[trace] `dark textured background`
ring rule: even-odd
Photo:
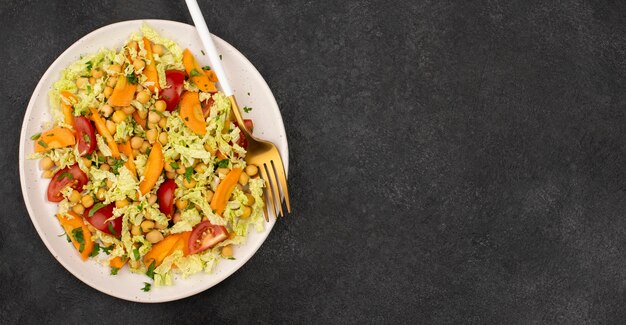
[[[0,82],[2,181],[0,188],[0,323],[74,322],[85,319],[116,323],[198,323],[202,319],[228,323],[273,322],[356,323],[477,323],[584,322],[623,323],[626,319],[626,197],[625,193],[626,167],[626,3],[622,1],[487,1],[477,2],[453,1],[258,1],[202,1],[201,5],[212,31],[236,47],[253,62],[271,86],[284,117],[290,148],[293,216],[279,222],[256,256],[230,278],[204,293],[176,302],[154,305],[132,303],[109,297],[81,283],[56,262],[39,239],[28,216],[18,187],[18,136],[26,105],[38,80],[54,59],[77,39],[103,25],[130,19],[155,18],[191,22],[182,1],[48,1],[5,0],[0,3],[2,76]]]

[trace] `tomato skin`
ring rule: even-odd
[[[248,146],[248,142],[247,139],[244,134],[243,131],[240,131],[240,137],[238,143],[238,145],[247,150]],[[244,119],[244,125],[248,130],[251,134],[253,130],[253,121],[250,119]]]
[[[90,217],[89,215],[91,208],[85,210],[83,217],[94,227],[99,230],[113,236],[121,237],[122,227],[122,216],[116,218],[112,220],[106,221],[113,216],[113,209],[115,206],[114,202],[108,205],[99,209]],[[113,232],[110,231],[113,229]]]
[[[51,202],[61,202],[63,198],[61,191],[68,185],[79,192],[83,190],[83,186],[88,183],[88,176],[81,170],[77,164],[74,165],[64,168],[56,172],[49,183],[47,191],[47,199]],[[71,174],[71,179],[66,173]]]
[[[208,220],[202,222],[195,226],[192,232],[188,242],[189,254],[194,254],[208,249],[223,241],[229,237],[227,229],[223,226],[212,225]]]
[[[96,142],[95,131],[94,127],[88,119],[82,116],[74,118],[75,125],[78,150],[81,156],[88,154],[92,152],[96,149]]]
[[[173,179],[169,179],[162,183],[157,191],[157,195],[159,206],[160,211],[170,218],[174,211],[174,197],[175,197],[174,193],[177,186]]]
[[[166,109],[171,112],[175,110],[180,100],[180,97],[183,91],[183,87],[185,76],[185,72],[177,70],[166,70],[166,82],[169,87],[162,89],[161,98],[167,103]]]

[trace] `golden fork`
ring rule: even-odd
[[[206,52],[211,63],[211,68],[216,74],[224,94],[230,99],[232,111],[234,114],[237,124],[244,134],[248,141],[248,152],[246,156],[246,162],[251,165],[256,165],[259,170],[259,175],[265,181],[266,202],[270,203],[265,205],[265,218],[268,222],[270,216],[267,207],[271,205],[272,213],[276,217],[278,216],[277,207],[281,216],[284,216],[282,205],[281,194],[284,196],[288,214],[291,213],[290,200],[287,185],[287,179],[280,154],[275,145],[269,142],[258,139],[252,136],[249,130],[245,127],[241,113],[234,96],[234,94],[224,70],[220,57],[210,35],[211,35],[196,0],[186,0],[186,3]]]

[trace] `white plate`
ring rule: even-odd
[[[267,237],[274,224],[274,220],[266,224],[265,232],[257,233],[254,229],[250,229],[248,242],[234,249],[235,260],[222,260],[212,274],[196,274],[186,279],[176,278],[173,286],[159,287],[147,292],[142,292],[143,282],[151,282],[144,274],[133,274],[125,268],[115,276],[111,276],[109,268],[92,261],[83,262],[72,245],[67,242],[65,236],[58,236],[64,232],[55,216],[57,205],[46,200],[45,193],[49,180],[41,178],[42,171],[38,168],[38,161],[24,159],[35,150],[30,136],[42,131],[43,123],[51,120],[48,102],[48,93],[54,82],[60,78],[60,72],[83,54],[93,53],[102,48],[120,48],[132,32],[139,32],[143,20],[116,23],[103,27],[87,35],[68,48],[49,68],[43,76],[34,91],[25,114],[20,139],[19,164],[21,183],[24,200],[32,221],[39,235],[54,257],[69,271],[86,284],[104,293],[123,299],[140,302],[163,302],[184,298],[203,291],[217,284],[233,273],[252,257]],[[276,144],[281,153],[286,171],[288,167],[288,146],[282,118],[276,102],[269,87],[254,66],[236,49],[223,40],[214,36],[214,40],[218,50],[223,55],[223,63],[241,107],[249,106],[254,109],[245,115],[255,121],[254,135]],[[188,47],[196,56],[201,65],[209,65],[208,57],[201,55],[201,43],[193,26],[177,22],[160,20],[146,20],[144,21],[162,35],[174,40],[183,48]]]

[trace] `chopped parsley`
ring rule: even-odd
[[[221,61],[222,59],[222,55],[220,53],[219,57]]]
[[[98,202],[92,207],[88,214],[89,217],[92,217],[97,211],[105,206],[105,204]]]
[[[56,179],[59,181],[63,179],[64,178],[69,178],[67,179],[72,180],[74,179],[73,175],[69,172],[64,172]]]
[[[191,78],[192,77],[201,76],[202,74],[195,69],[192,69],[190,73]]]
[[[138,260],[140,259],[140,255],[138,249],[139,248],[134,248],[133,251],[134,260]]]
[[[100,247],[101,250],[108,255],[109,255],[111,251],[114,247],[115,246],[111,245],[107,247],[104,246]]]
[[[246,106],[245,105],[243,109],[245,113],[249,113],[249,112],[253,110],[251,109],[253,108]]]
[[[247,95],[250,96],[250,92],[247,92]]]
[[[108,229],[112,235],[116,236],[117,234],[117,233],[113,227],[113,223],[111,222],[109,222],[108,225]]]
[[[211,70],[210,66],[207,65],[207,66],[202,67],[203,70]]]
[[[88,134],[84,134],[83,137],[84,141],[89,144],[90,142],[91,144],[91,139],[89,135]]]
[[[100,250],[100,248],[99,243],[94,243],[94,246],[92,251],[89,256],[92,257],[94,257],[98,255]]]
[[[144,286],[141,290],[145,292],[151,291],[150,290],[151,288],[151,284],[146,282],[144,282]]]
[[[111,169],[111,171],[115,174],[119,174],[119,168],[123,167],[124,161],[120,159],[115,159],[112,165],[110,165]]]
[[[205,53],[202,49],[201,51],[202,55],[205,55]]]
[[[137,76],[134,74],[133,73],[126,75],[126,77],[127,81],[131,84],[137,84],[138,80]]]
[[[191,182],[191,177],[193,172],[193,168],[191,167],[187,167],[185,170],[184,176],[187,181],[187,182]]]
[[[229,163],[229,159],[224,159],[218,162],[218,168],[228,168]]]
[[[229,260],[236,260],[236,258],[234,257],[228,257]]]
[[[116,267],[112,267],[111,270],[111,275],[117,275],[119,270],[120,269]]]
[[[48,145],[44,142],[41,140],[40,139],[37,143],[43,147],[46,148],[48,148]]]
[[[31,136],[31,140],[36,140],[40,138],[41,137],[41,133],[36,133],[38,134],[33,134],[35,135]]]
[[[78,244],[79,242],[79,252],[82,253],[84,249],[85,245],[85,241],[84,237],[83,230],[81,227],[73,229],[72,231],[72,235],[74,239]]]
[[[171,162],[170,165],[173,169],[178,169],[179,167],[179,165],[175,162]]]
[[[154,279],[154,270],[156,262],[157,261],[153,261],[149,266],[147,271],[146,274],[148,276],[153,279]]]
[[[88,71],[91,71],[93,66],[93,63],[91,61],[87,61],[85,64]]]

